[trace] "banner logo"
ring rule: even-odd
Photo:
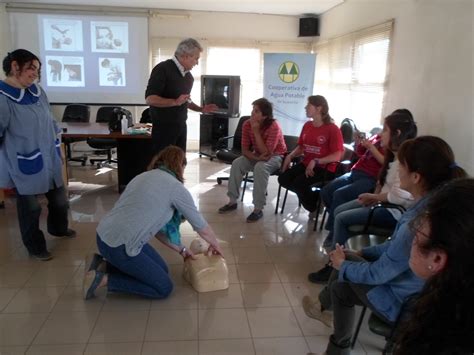
[[[286,83],[292,83],[296,81],[298,79],[300,70],[299,69],[298,65],[294,62],[290,61],[287,61],[280,65],[278,72],[280,80]]]

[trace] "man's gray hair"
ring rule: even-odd
[[[203,50],[202,46],[200,45],[198,41],[192,38],[187,38],[180,42],[175,52],[175,57],[180,57],[184,55],[192,55],[197,51],[202,52]]]

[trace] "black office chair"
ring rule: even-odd
[[[146,108],[142,113],[139,123],[143,123],[144,124],[148,123],[152,123],[152,119],[150,113],[150,108]]]
[[[88,138],[87,142],[89,146],[97,150],[93,153],[104,154],[108,157],[104,158],[91,158],[90,162],[93,166],[96,162],[98,168],[106,164],[118,162],[112,158],[112,150],[117,147],[117,143],[115,139],[107,138]],[[115,106],[103,106],[98,109],[96,119],[96,123],[108,123],[117,117],[116,116],[122,114],[118,111],[122,108]]]
[[[244,122],[250,118],[250,116],[242,116],[239,121],[233,136],[220,137],[216,144],[218,148],[219,148],[216,153],[216,157],[220,160],[228,164],[232,164],[233,160],[234,160],[242,155],[241,145],[242,133],[242,127]],[[229,180],[229,177],[217,177],[217,183],[222,185],[222,181]],[[228,141],[232,139],[232,147],[229,149]]]
[[[90,118],[90,108],[88,105],[78,104],[71,104],[66,106],[63,116],[62,121],[67,123],[78,122],[89,122]],[[71,144],[76,142],[83,141],[87,140],[83,138],[64,138],[63,141],[66,147],[66,157],[67,161],[74,161],[81,162],[82,166],[85,166],[88,157],[84,155],[80,157],[72,157]]]

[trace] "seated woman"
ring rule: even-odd
[[[335,210],[338,206],[357,198],[360,194],[370,192],[374,189],[380,171],[384,163],[384,153],[387,141],[384,146],[381,140],[381,135],[377,134],[368,140],[361,138],[356,132],[355,137],[355,152],[359,158],[352,168],[350,172],[333,180],[321,190],[321,197],[328,211],[328,216],[325,229],[331,231],[325,241],[325,247],[330,247],[332,244],[333,226],[334,222]],[[406,122],[411,123],[412,130],[399,131],[393,130],[394,144],[400,145],[404,140],[416,137],[417,129],[410,111],[406,109],[398,109],[391,113],[406,117]],[[388,153],[391,158],[390,163],[393,159],[393,154]]]
[[[321,321],[329,326],[335,325],[326,350],[327,355],[349,354],[355,315],[354,305],[366,305],[380,318],[389,323],[395,321],[406,298],[418,293],[422,289],[424,282],[411,271],[408,264],[410,249],[414,235],[408,223],[425,208],[431,192],[451,179],[465,177],[466,172],[455,163],[454,155],[448,144],[440,138],[431,136],[423,136],[403,142],[398,152],[400,183],[400,187],[413,195],[415,202],[401,217],[391,239],[380,245],[367,248],[357,252],[345,251],[338,243],[330,255],[332,266],[336,269],[331,276],[327,286],[320,292],[319,299],[314,300],[308,296],[303,297],[303,307],[307,315]],[[332,319],[332,308],[334,315],[334,323]]]
[[[252,103],[253,107],[250,119],[244,122],[242,129],[242,156],[234,160],[232,164],[228,186],[228,194],[229,199],[228,203],[219,209],[219,213],[226,213],[235,210],[240,193],[240,186],[243,178],[247,172],[253,171],[254,186],[253,191],[253,198],[254,210],[247,218],[247,223],[255,222],[263,217],[263,209],[266,203],[266,192],[270,174],[276,171],[281,167],[283,156],[287,150],[280,126],[277,121],[273,118],[273,110],[271,102],[264,98],[260,98]]]
[[[139,175],[130,182],[111,211],[102,219],[97,228],[97,247],[106,262],[102,262],[102,258],[98,254],[86,262],[84,282],[84,299],[92,298],[97,288],[106,286],[108,291],[115,292],[129,293],[155,299],[165,298],[172,292],[173,284],[166,263],[158,253],[148,242],[155,237],[185,258],[193,256],[192,252],[180,244],[179,226],[182,214],[200,236],[210,244],[209,252],[222,255],[214,232],[198,211],[191,195],[183,184],[183,176],[186,160],[184,151],[177,146],[169,146],[152,159],[149,171]]]
[[[344,151],[342,135],[340,129],[332,122],[327,101],[323,96],[317,95],[308,97],[308,102],[305,109],[307,117],[312,119],[304,124],[299,138],[297,147],[289,154],[286,156],[281,169],[282,173],[278,179],[280,185],[296,193],[301,203],[306,210],[313,212],[317,206],[318,199],[311,189],[312,185],[318,182],[334,179],[337,164]],[[292,160],[302,155],[303,161],[289,168]]]
[[[336,208],[335,215],[334,230],[330,232],[323,246],[333,251],[337,242],[343,246],[352,235],[349,231],[349,227],[353,225],[364,225],[368,219],[372,206],[379,202],[389,202],[407,208],[413,203],[413,197],[406,191],[400,189],[400,182],[398,174],[399,164],[396,153],[403,141],[416,137],[417,127],[411,115],[400,114],[395,112],[385,118],[381,139],[382,145],[385,149],[385,162],[379,176],[377,187],[374,193],[364,193],[354,200],[343,204]],[[372,224],[377,226],[394,227],[402,215],[397,208],[377,208],[372,216]],[[333,267],[327,264],[322,269],[308,275],[309,281],[316,283],[327,283]]]
[[[417,302],[410,312],[411,316],[407,324],[401,324],[402,336],[398,339],[395,354],[399,355],[410,354],[474,354],[474,302],[474,219],[474,179],[459,179],[447,184],[435,194],[428,204],[426,210],[411,223],[414,235],[409,262],[411,270],[419,277],[426,280],[423,290],[417,297]]]

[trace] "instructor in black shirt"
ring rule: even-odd
[[[217,110],[217,106],[213,104],[206,105],[201,107],[191,101],[190,95],[194,80],[190,70],[198,63],[202,49],[201,45],[194,39],[188,38],[179,43],[173,58],[162,62],[158,64],[154,67],[150,76],[145,95],[146,102],[150,107],[150,112],[153,125],[152,131],[153,149],[155,154],[170,145],[176,145],[186,151],[187,129],[186,122],[188,108],[198,112],[207,113]]]

